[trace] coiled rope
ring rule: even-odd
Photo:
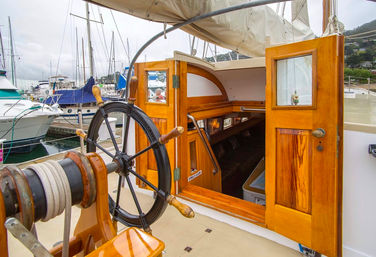
[[[41,221],[47,221],[61,214],[65,210],[64,231],[63,242],[62,257],[68,257],[69,253],[69,240],[71,217],[71,213],[72,199],[69,181],[66,175],[64,170],[58,162],[54,160],[49,160],[43,163],[35,164],[30,165],[28,168],[32,170],[37,174],[41,181],[46,196],[47,206],[47,210],[46,215]]]

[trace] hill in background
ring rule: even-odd
[[[346,67],[353,68],[376,69],[376,20],[372,21],[364,24],[352,30],[347,31],[343,32],[346,37],[345,44],[345,61]]]

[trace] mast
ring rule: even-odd
[[[12,31],[11,24],[10,16],[8,16],[9,30],[10,36],[10,40],[11,58],[11,64],[12,78],[12,82],[17,88],[16,73],[16,67],[14,57],[13,41]]]
[[[116,74],[115,65],[116,67],[115,60],[115,44],[114,39],[115,41],[114,37],[114,33],[112,30],[113,42],[113,67],[114,81],[114,85],[116,88]]]
[[[84,40],[82,37],[82,49],[83,65],[83,74],[84,84],[86,80],[85,65],[85,59],[84,44]]]
[[[89,6],[88,2],[85,3],[86,7],[86,20],[87,24],[88,42],[89,60],[90,76],[92,77],[94,73],[93,70],[93,52],[91,40],[90,20],[90,15]]]
[[[328,24],[331,11],[331,0],[323,0],[323,14],[322,29],[322,33],[324,33]]]
[[[80,66],[79,61],[80,63],[79,52],[79,44],[78,37],[77,26],[75,31],[76,33],[76,83],[77,87],[79,85],[80,77]]]
[[[4,51],[4,47],[2,38],[1,29],[0,32],[0,44],[1,48],[2,62],[2,69],[4,69],[5,71],[6,67],[5,58]]]

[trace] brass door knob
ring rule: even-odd
[[[325,136],[326,133],[324,129],[320,128],[317,129],[312,131],[312,135],[317,138],[321,138]]]

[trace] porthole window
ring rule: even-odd
[[[67,113],[72,113],[72,109],[68,109]]]

